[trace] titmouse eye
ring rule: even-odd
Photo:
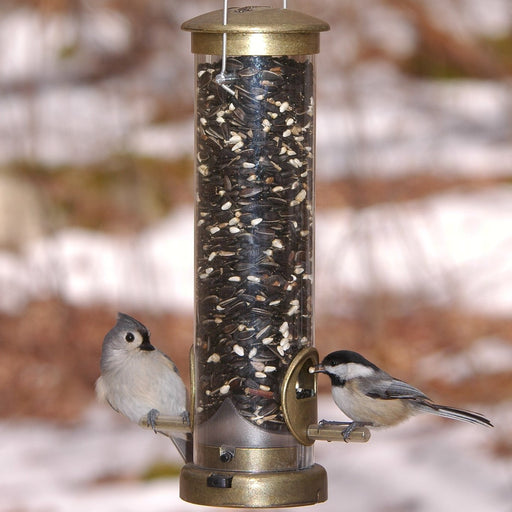
[[[125,335],[125,340],[128,342],[133,342],[135,339],[135,337],[133,333],[129,332]]]

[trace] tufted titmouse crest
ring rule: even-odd
[[[106,335],[102,344],[101,367],[101,374],[96,383],[96,393],[99,399],[108,402],[113,409],[138,424],[144,417],[156,433],[157,431],[155,423],[159,414],[183,418],[184,422],[188,421],[187,402],[187,392],[176,366],[171,359],[151,344],[149,330],[140,322],[126,314],[119,313],[116,325]],[[191,444],[189,435],[174,435],[170,436],[185,461],[189,459]]]
[[[329,354],[324,358],[321,364],[310,368],[310,373],[325,373],[330,377],[334,402],[353,422],[343,431],[343,436],[346,441],[355,427],[361,426],[378,427],[385,427],[397,424],[418,413],[426,412],[448,418],[492,427],[491,422],[481,414],[436,404],[431,401],[426,395],[416,388],[400,380],[394,378],[356,352],[345,350],[340,350]]]

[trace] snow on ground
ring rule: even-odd
[[[338,314],[350,311],[350,296],[380,290],[408,296],[419,296],[436,304],[454,304],[481,312],[507,315],[512,313],[512,263],[508,256],[512,250],[512,191],[503,186],[469,194],[447,193],[421,200],[395,204],[382,204],[359,210],[319,210],[316,216],[316,252],[317,304],[323,311]],[[10,291],[0,295],[0,309],[15,312],[31,300],[54,294],[77,306],[101,302],[115,304],[119,307],[185,311],[191,313],[193,305],[193,207],[184,205],[158,224],[130,238],[112,237],[101,233],[76,229],[66,229],[52,236],[27,245],[24,253],[18,256],[8,252],[0,252],[0,289]],[[346,297],[342,304],[338,297]]]
[[[466,512],[509,512],[512,498],[512,462],[508,459],[497,459],[490,454],[490,446],[496,436],[503,435],[512,418],[512,405],[488,411],[497,428],[491,429],[422,416],[393,429],[374,432],[368,444],[315,443],[316,461],[327,469],[329,480],[329,500],[304,510],[324,512],[351,510],[362,512],[408,511],[423,512],[451,512],[456,509]],[[203,508],[180,501],[177,478],[141,481],[137,478],[154,462],[180,463],[177,452],[166,438],[132,424],[106,407],[92,407],[78,425],[66,428],[35,420],[0,422],[0,433],[5,441],[0,447],[0,511],[55,512],[81,511],[137,512],[141,510],[187,512]],[[320,397],[319,417],[343,420],[341,413],[334,407],[330,397]]]
[[[473,80],[450,82],[419,82],[406,79],[388,64],[361,66],[346,79],[338,76],[332,76],[324,87],[324,96],[319,95],[317,117],[317,171],[320,179],[329,179],[352,174],[365,177],[380,176],[396,176],[426,172],[442,175],[447,174],[474,176],[510,175],[512,166],[512,144],[509,136],[509,122],[512,109],[512,97],[508,84]]]
[[[438,304],[454,304],[484,313],[507,314],[512,313],[512,265],[508,255],[512,249],[512,191],[505,187],[497,187],[474,193],[444,193],[421,200],[395,204],[383,204],[359,210],[343,210],[319,211],[316,219],[317,233],[317,297],[325,307],[335,307],[339,313],[345,306],[334,298],[374,290],[389,291],[407,296],[419,296]]]

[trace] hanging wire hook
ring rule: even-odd
[[[222,43],[221,70],[219,74],[215,77],[215,82],[232,95],[236,94],[234,90],[227,85],[226,82],[236,80],[236,74],[230,74],[226,73],[227,33],[223,31],[222,38]],[[228,0],[224,0],[223,5],[223,26],[227,26],[228,22]],[[287,9],[287,0],[283,0],[283,9]]]
[[[215,77],[215,82],[217,83],[224,89],[231,94],[235,96],[235,91],[228,86],[225,82],[236,79],[235,74],[226,74],[226,57],[227,37],[227,33],[223,31],[222,38],[222,53],[221,70],[219,74]],[[228,21],[228,0],[224,0],[223,13],[223,26],[226,26]]]

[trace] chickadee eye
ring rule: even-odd
[[[133,342],[135,338],[134,334],[130,332],[128,332],[125,336],[125,340],[128,342]]]

